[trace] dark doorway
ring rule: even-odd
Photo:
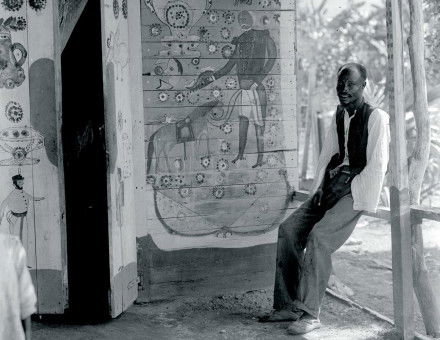
[[[109,247],[107,203],[106,164],[104,123],[104,109],[102,63],[100,1],[89,1],[86,6],[62,54],[62,102],[63,108],[62,141],[63,145],[66,205],[67,242],[69,294],[69,314],[77,320],[88,322],[101,320],[109,315]]]

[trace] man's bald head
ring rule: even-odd
[[[358,72],[364,82],[365,81],[367,80],[367,71],[364,65],[357,63],[351,62],[343,65],[339,68],[337,73],[338,77],[345,71],[352,70],[354,70]]]

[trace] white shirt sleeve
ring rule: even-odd
[[[317,190],[319,186],[320,186],[325,174],[325,171],[332,157],[339,152],[339,145],[336,126],[336,114],[334,114],[332,118],[331,124],[327,132],[323,146],[318,161],[315,174],[314,181],[311,187],[310,196],[312,196]]]
[[[25,250],[20,242],[17,248],[16,257],[17,257],[16,268],[17,272],[19,289],[20,301],[20,309],[21,319],[23,320],[27,318],[36,312],[36,300],[37,302],[35,291],[30,275],[27,265],[26,254]]]
[[[360,174],[353,179],[351,186],[352,194],[354,201],[353,210],[363,210],[375,212],[380,199],[380,195],[389,159],[389,144],[390,140],[389,123],[389,118],[387,113],[380,109],[375,109],[371,114],[369,118],[368,127],[367,158],[367,164]]]

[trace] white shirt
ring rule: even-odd
[[[0,233],[0,340],[24,340],[25,337],[21,321],[27,318],[36,311],[36,297],[34,287],[26,263],[26,253],[19,239],[14,236]]]
[[[371,114],[368,121],[367,160],[367,164],[360,174],[355,177],[351,184],[351,189],[354,203],[353,210],[364,210],[372,212],[376,212],[389,158],[389,146],[390,138],[388,114],[383,110],[376,108]],[[311,195],[314,194],[323,180],[326,168],[333,155],[339,153],[338,137],[336,127],[336,115],[334,115],[321,152],[318,162],[315,175],[315,179],[311,189]]]

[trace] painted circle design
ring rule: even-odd
[[[220,151],[224,153],[225,153],[229,152],[230,148],[230,143],[227,141],[223,140],[220,145]]]
[[[192,64],[196,66],[200,64],[200,58],[193,58],[191,61]]]
[[[220,99],[222,96],[222,91],[220,87],[215,86],[211,88],[211,95],[216,99]]]
[[[181,92],[177,92],[175,95],[175,99],[177,103],[181,103],[183,102],[185,97],[183,93]]]
[[[171,176],[167,175],[163,175],[165,176],[162,176],[160,182],[161,180],[161,184],[163,187],[167,187],[171,186],[172,182],[172,180]]]
[[[199,185],[200,184],[204,183],[205,179],[205,174],[201,173],[197,173],[195,176],[196,181]]]
[[[187,198],[191,196],[192,192],[191,188],[188,186],[182,186],[177,190],[179,191],[179,195],[183,198]]]
[[[12,101],[10,101],[6,106],[5,110],[5,114],[7,118],[10,122],[17,123],[21,122],[23,118],[23,110],[21,106],[18,102]]]
[[[211,54],[213,54],[217,52],[217,48],[218,49],[216,44],[211,42],[210,44],[209,42],[208,48],[208,52]]]
[[[232,125],[230,123],[226,123],[220,128],[222,129],[224,133],[228,134],[232,132]]]
[[[184,5],[180,4],[175,4],[170,6],[169,6],[166,11],[166,19],[168,24],[173,27],[176,28],[182,29],[187,27],[189,23],[190,17],[189,11],[188,10]]]
[[[205,169],[209,167],[211,161],[209,156],[205,156],[201,158],[201,164]]]

